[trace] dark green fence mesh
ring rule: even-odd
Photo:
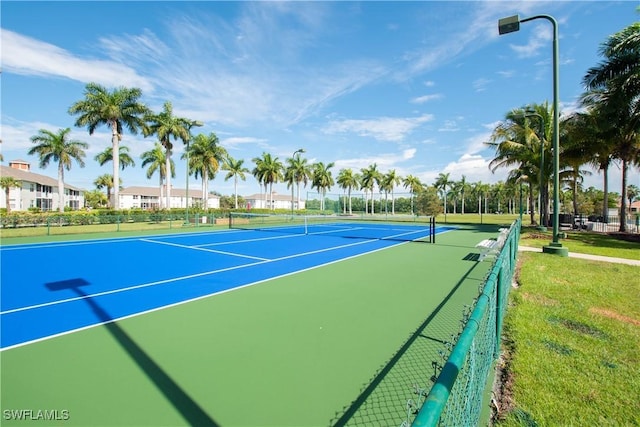
[[[515,268],[520,229],[519,219],[510,227],[504,244],[494,261],[491,269],[483,285],[481,294],[478,298],[473,309],[468,316],[464,316],[464,330],[454,339],[455,343],[446,361],[439,370],[436,380],[415,418],[411,420],[414,414],[409,412],[406,420],[402,422],[401,426],[433,426],[437,425],[456,426],[468,426],[482,424],[480,419],[483,406],[483,394],[486,388],[490,372],[498,356],[503,318],[506,310],[508,296]]]

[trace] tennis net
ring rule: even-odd
[[[420,217],[405,215],[390,216],[386,215],[376,216],[371,215],[357,216],[329,215],[256,214],[231,212],[229,218],[229,228],[236,229],[270,231],[290,234],[313,235],[323,235],[352,238],[409,241],[435,243],[435,217]]]

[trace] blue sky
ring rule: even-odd
[[[89,143],[85,169],[76,165],[64,175],[66,183],[93,190],[93,181],[101,174],[113,172],[111,164],[100,167],[92,158],[111,144],[106,126],[89,137],[87,130],[73,127],[75,118],[67,114],[68,107],[82,98],[86,83],[95,82],[111,88],[121,86],[142,88],[144,102],[157,112],[165,101],[171,101],[176,115],[202,121],[205,125],[195,131],[215,132],[229,153],[253,169],[251,159],[267,151],[283,161],[301,147],[309,161],[335,162],[333,174],[348,166],[356,171],[375,162],[383,173],[395,169],[402,177],[411,173],[430,185],[441,171],[453,178],[493,183],[506,178],[506,169],[492,173],[487,166],[495,152],[483,144],[508,110],[552,100],[552,27],[546,19],[523,23],[519,32],[498,37],[497,19],[511,15],[529,16],[550,13],[560,24],[560,98],[562,114],[576,111],[585,71],[599,62],[598,47],[609,35],[638,20],[638,1],[502,1],[322,2],[2,2],[2,94],[1,133],[4,164],[16,158],[32,162],[32,171],[56,177],[55,165],[41,171],[36,158],[26,154],[38,129],[73,128],[72,137]],[[157,176],[147,179],[138,156],[152,147],[155,139],[125,134],[121,143],[129,147],[137,165],[120,173],[124,186],[157,186]],[[185,188],[185,163],[180,158],[183,148],[179,142],[174,153],[177,174],[173,187]],[[222,171],[208,187],[223,194],[233,194],[233,180],[224,181]],[[260,191],[257,181],[249,173],[238,192],[246,196]],[[620,170],[614,166],[610,173],[611,190],[620,192]],[[595,172],[584,184],[602,188],[602,176]],[[640,185],[640,173],[633,169],[628,183]],[[289,193],[284,184],[274,187],[280,193]],[[199,188],[200,183],[191,177],[190,188]]]

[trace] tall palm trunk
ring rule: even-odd
[[[163,203],[164,193],[163,189],[164,185],[164,178],[162,174],[163,173],[159,173],[159,189],[160,193],[159,194],[158,205],[158,209],[162,209],[163,207]]]
[[[234,175],[234,187],[235,205],[235,209],[238,209],[238,191],[237,193],[238,176],[236,175]]]
[[[208,181],[209,181],[207,168],[206,170],[206,167],[203,172],[203,201],[204,205],[203,207],[206,211],[208,208]]]
[[[119,209],[120,205],[119,204],[119,170],[120,168],[119,163],[120,161],[118,153],[119,153],[119,143],[120,137],[118,133],[117,122],[113,121],[111,124],[112,132],[113,173],[114,189],[113,196],[113,200],[110,200],[111,207],[114,209]]]
[[[58,200],[59,206],[59,212],[64,212],[64,205],[65,207],[64,199],[64,168],[62,162],[60,161],[58,165],[58,186],[59,202]],[[7,205],[8,203],[8,198],[7,200]]]
[[[620,223],[619,232],[623,232],[623,233],[627,231],[626,222],[626,215],[627,193],[627,181],[628,163],[626,159],[622,159],[622,189],[620,211],[619,213],[620,217]]]
[[[171,176],[171,163],[170,165],[171,150],[166,148],[166,156],[165,167],[166,171],[165,175],[166,189],[166,209],[171,209],[170,199],[171,189],[171,184],[170,180]]]
[[[395,200],[393,187],[391,192],[392,198],[392,215],[395,215]]]

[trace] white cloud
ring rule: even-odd
[[[2,57],[2,65],[5,70],[16,74],[60,77],[78,81],[85,83],[94,82],[111,87],[125,86],[138,87],[144,90],[152,90],[152,85],[148,79],[137,74],[135,70],[121,63],[106,60],[88,59],[78,57],[64,49],[2,28],[1,33]]]
[[[477,78],[472,84],[473,87],[476,92],[482,92],[486,90],[486,88],[492,81],[488,79],[484,78]]]
[[[441,99],[444,96],[441,94],[429,94],[431,95],[426,95],[414,98],[409,101],[412,103],[419,104],[423,104],[433,100]]]
[[[547,24],[537,24],[534,28],[532,34],[529,38],[528,43],[524,45],[510,44],[510,48],[516,53],[519,58],[526,58],[536,56],[539,54],[540,49],[545,48],[550,46],[553,35],[551,26]]]
[[[372,137],[381,141],[388,141],[397,142],[401,141],[410,133],[424,123],[433,120],[433,115],[425,114],[421,116],[412,118],[401,118],[383,117],[371,120],[360,120],[356,119],[338,120],[331,121],[324,129],[324,132],[329,134],[344,133],[353,133],[365,137]]]

